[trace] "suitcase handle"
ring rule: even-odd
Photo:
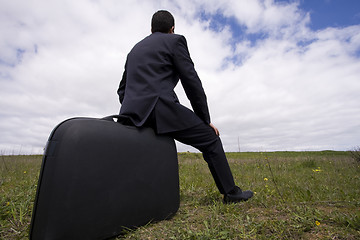
[[[116,118],[117,120],[116,122],[126,125],[135,126],[131,120],[128,116],[121,115],[117,114],[119,115],[112,115],[101,118],[101,120],[114,121],[113,119]]]

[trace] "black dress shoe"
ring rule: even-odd
[[[253,196],[253,192],[249,190],[245,191],[243,191],[238,187],[236,185],[234,190],[233,190],[229,193],[224,195],[224,203],[234,203],[242,201],[246,201],[252,197]]]

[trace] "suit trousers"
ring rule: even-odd
[[[217,187],[222,195],[228,193],[234,189],[235,185],[232,173],[227,160],[220,138],[216,135],[214,130],[206,123],[203,123],[187,129],[171,132],[165,133],[163,134],[173,138],[178,141],[187,145],[190,145],[202,152],[204,160],[207,162],[208,166],[213,177]]]

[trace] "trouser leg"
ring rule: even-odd
[[[204,159],[208,164],[210,171],[219,190],[221,194],[225,194],[229,192],[234,189],[235,185],[233,177],[227,160],[223,148],[222,143],[220,139],[215,133],[211,127],[204,123],[191,128],[174,132],[166,133],[166,135],[170,136],[175,139],[185,144],[190,145],[202,152]]]

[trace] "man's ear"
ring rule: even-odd
[[[169,31],[170,34],[173,34],[174,32],[174,27],[173,25]]]

